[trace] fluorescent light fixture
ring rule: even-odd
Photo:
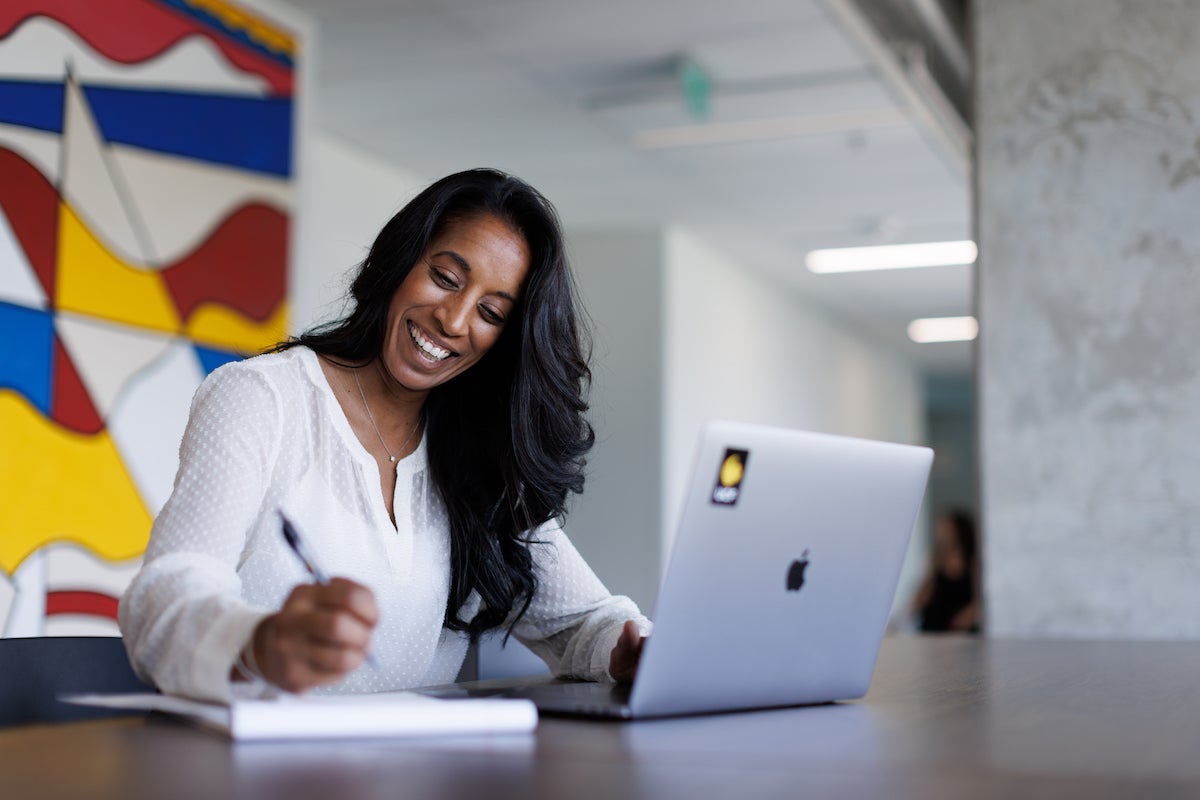
[[[978,255],[974,241],[963,241],[935,242],[863,247],[815,250],[808,253],[804,261],[810,271],[816,273],[829,273],[972,264]]]
[[[971,316],[958,317],[924,318],[913,320],[908,326],[907,330],[909,338],[916,343],[925,343],[967,341],[975,339],[978,334],[978,323],[975,317]]]
[[[899,111],[883,109],[852,113],[820,114],[728,122],[712,122],[644,130],[635,134],[633,143],[640,149],[661,149],[706,146],[760,141],[902,126],[908,123],[907,117]]]

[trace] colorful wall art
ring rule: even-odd
[[[6,636],[116,633],[116,602],[146,545],[152,520],[172,489],[180,440],[192,394],[206,374],[221,364],[272,344],[285,336],[297,36],[260,12],[223,0],[5,0],[0,5],[0,633]]]

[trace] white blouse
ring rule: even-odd
[[[469,645],[467,635],[442,628],[450,581],[449,528],[445,510],[429,477],[424,439],[411,455],[395,463],[394,528],[381,496],[377,463],[356,438],[311,349],[299,348],[224,365],[211,374],[194,396],[173,493],[155,522],[142,568],[120,601],[120,625],[134,670],[166,692],[219,701],[256,689],[229,681],[231,665],[261,619],[279,608],[294,586],[310,579],[282,538],[278,509],[288,514],[327,573],[357,581],[373,590],[381,614],[371,642],[377,666],[365,664],[338,683],[317,691],[375,693],[454,681]],[[538,528],[531,545],[539,581],[538,590],[514,633],[560,675],[605,681],[610,654],[625,620],[634,619],[646,634],[650,625],[629,598],[610,595],[556,523]],[[472,594],[459,616],[469,620],[479,608],[478,594]]]

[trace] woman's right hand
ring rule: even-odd
[[[256,627],[251,642],[255,664],[268,682],[289,692],[303,692],[316,686],[335,682],[359,667],[367,657],[372,632],[378,620],[378,612],[373,594],[368,588],[347,579],[334,578],[327,584],[301,584],[293,589],[280,611],[267,617]]]

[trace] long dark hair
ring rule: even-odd
[[[391,297],[431,243],[451,224],[489,214],[507,223],[525,238],[531,256],[529,273],[515,309],[497,342],[479,363],[431,392],[424,407],[430,474],[448,513],[451,545],[451,585],[443,624],[473,637],[501,625],[519,605],[514,621],[525,613],[538,583],[525,535],[538,525],[564,513],[567,493],[583,491],[585,455],[594,443],[594,432],[584,417],[590,373],[558,217],[550,203],[526,182],[496,170],[475,169],[448,176],[429,186],[393,217],[379,233],[349,290],[355,308],[345,318],[322,325],[277,346],[276,351],[302,345],[333,359],[357,365],[380,356]],[[483,605],[474,619],[463,621],[458,613],[473,591],[479,592]]]
[[[949,511],[945,515],[953,527],[956,542],[962,553],[964,562],[969,572],[974,568],[977,544],[975,525],[971,514],[965,510],[956,508]]]

